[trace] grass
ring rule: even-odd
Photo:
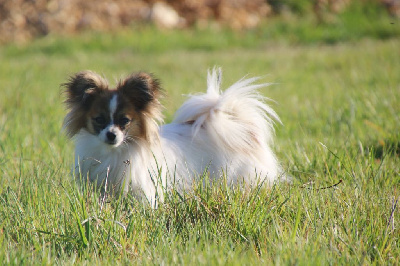
[[[399,220],[400,178],[399,141],[400,137],[400,68],[398,24],[394,24],[390,37],[382,39],[370,33],[352,37],[349,30],[332,42],[316,37],[319,29],[306,30],[309,22],[292,20],[286,33],[279,28],[285,24],[277,19],[270,28],[246,33],[235,33],[224,30],[161,32],[149,28],[134,32],[125,31],[112,34],[85,34],[79,37],[46,37],[27,46],[0,46],[0,224],[0,264],[6,264],[163,264],[386,264],[400,264]],[[285,168],[293,177],[293,184],[278,184],[270,188],[246,191],[224,187],[197,186],[192,194],[182,195],[171,191],[165,204],[155,211],[137,202],[129,196],[116,198],[109,202],[100,202],[98,193],[89,188],[81,190],[71,179],[70,170],[73,159],[73,144],[60,132],[65,111],[62,105],[63,97],[59,86],[70,74],[83,69],[91,69],[105,74],[111,81],[138,69],[152,71],[162,80],[167,96],[164,102],[167,123],[185,98],[182,94],[204,91],[206,70],[214,65],[220,65],[225,72],[223,85],[226,87],[244,75],[264,76],[263,81],[278,83],[263,90],[263,94],[275,100],[272,104],[284,123],[276,126],[276,151]],[[333,25],[322,26],[330,35]],[[305,35],[292,39],[301,28]]]

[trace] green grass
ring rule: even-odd
[[[352,1],[351,5],[341,13],[324,22],[318,23],[312,12],[312,7],[309,0],[301,1],[285,1],[294,13],[287,13],[283,16],[269,17],[257,28],[245,31],[236,31],[228,30],[212,23],[207,27],[198,27],[193,29],[177,31],[161,31],[149,25],[134,25],[124,30],[114,31],[107,34],[88,32],[81,34],[78,38],[50,35],[37,40],[33,43],[16,45],[11,44],[2,49],[6,57],[17,57],[40,53],[47,56],[62,55],[72,56],[88,50],[92,52],[111,53],[120,50],[143,54],[161,54],[175,50],[217,51],[223,49],[239,47],[244,48],[257,48],[264,47],[266,43],[280,45],[290,44],[295,45],[313,45],[328,44],[332,45],[343,42],[356,42],[365,38],[384,40],[400,37],[400,23],[398,19],[388,16],[382,5],[373,0]],[[299,7],[295,7],[298,2]]]
[[[0,46],[0,264],[90,264],[94,263],[111,264],[275,264],[400,264],[399,224],[400,174],[399,144],[400,134],[400,39],[393,34],[383,40],[370,33],[352,37],[349,32],[338,37],[329,29],[335,25],[321,25],[336,40],[332,42],[317,37],[318,28],[306,30],[308,21],[289,22],[290,31],[282,33],[283,22],[277,19],[270,28],[246,33],[235,33],[224,30],[162,32],[149,28],[130,32],[126,31],[112,34],[85,34],[79,37],[47,37],[26,46]],[[164,101],[167,123],[185,98],[182,94],[204,91],[206,70],[215,65],[221,66],[225,72],[223,84],[226,87],[244,75],[264,76],[263,81],[278,83],[263,90],[263,94],[275,100],[272,104],[285,125],[276,125],[276,151],[285,168],[293,178],[292,184],[278,184],[272,188],[248,191],[219,187],[198,187],[189,195],[169,194],[165,204],[155,211],[129,197],[118,197],[102,204],[96,191],[79,189],[71,179],[70,170],[73,160],[73,145],[60,131],[65,113],[60,85],[70,74],[83,69],[91,69],[105,74],[111,82],[133,71],[146,70],[155,73],[161,80],[167,95]],[[292,39],[301,28],[305,35]],[[394,33],[400,28],[394,24]]]

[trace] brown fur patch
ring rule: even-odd
[[[85,125],[89,132],[93,134],[98,134],[102,128],[99,127],[93,120],[93,118],[101,116],[105,119],[106,123],[104,124],[108,124],[110,121],[110,116],[109,103],[114,91],[110,90],[106,90],[97,93],[91,103],[90,108],[86,113],[85,117],[86,125]]]
[[[139,111],[147,111],[150,105],[159,104],[159,100],[161,92],[159,81],[150,74],[142,72],[139,73],[133,74],[125,79],[119,83],[117,87],[121,94],[128,98],[133,104],[135,108]]]
[[[152,141],[154,135],[158,135],[158,128],[156,125],[156,121],[162,120],[161,105],[159,99],[162,94],[159,81],[150,74],[142,72],[135,74],[133,74],[118,84],[117,89],[120,95],[121,101],[126,101],[125,104],[134,107],[130,110],[136,110],[130,114],[135,118],[136,126],[131,128],[129,131],[129,136],[136,138],[143,138],[148,141]]]
[[[118,107],[116,111],[115,118],[116,119],[118,120],[120,116],[126,116],[129,120],[130,118],[130,123],[123,129],[127,131],[127,135],[131,138],[135,139],[140,138],[145,138],[144,123],[143,125],[142,117],[143,115],[139,112],[136,109],[132,102],[121,93],[119,92],[118,96],[119,102],[119,103]],[[132,139],[128,139],[128,141],[132,141]]]
[[[65,118],[64,122],[64,126],[67,136],[72,137],[79,132],[80,129],[86,126],[87,122],[87,113],[91,106],[93,101],[99,96],[97,95],[108,91],[108,85],[107,81],[97,74],[91,71],[82,71],[70,77],[69,81],[61,85],[65,88],[67,96],[65,103],[69,112]]]

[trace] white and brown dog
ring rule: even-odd
[[[279,121],[277,114],[266,104],[263,97],[258,94],[258,89],[269,84],[253,84],[258,78],[241,79],[224,92],[220,92],[221,76],[221,69],[214,69],[208,76],[208,88],[205,94],[191,96],[178,110],[172,123],[159,126],[162,121],[160,98],[160,84],[152,75],[141,72],[130,76],[121,82],[114,88],[109,88],[107,81],[97,74],[90,71],[79,72],[70,78],[64,85],[67,95],[66,104],[69,111],[65,118],[64,125],[67,135],[75,140],[75,175],[103,186],[107,184],[115,189],[129,191],[138,197],[144,196],[155,208],[157,201],[163,200],[163,194],[166,188],[173,187],[186,190],[191,188],[194,181],[205,173],[213,180],[225,176],[229,184],[243,183],[249,185],[256,185],[261,183],[270,184],[281,176],[281,168],[271,148],[273,133],[273,119]]]

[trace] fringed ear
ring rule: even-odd
[[[162,111],[161,113],[162,108],[160,100],[163,94],[159,81],[150,74],[144,72],[140,72],[127,77],[126,79],[119,83],[117,90],[133,105],[137,113],[141,114],[141,118],[143,126],[142,130],[143,134],[147,141],[153,141],[158,135],[158,122],[163,122]]]
[[[161,92],[160,84],[158,80],[154,78],[151,74],[140,72],[132,75],[127,78],[118,85],[118,90],[120,90],[123,94],[127,96],[138,112],[145,111],[151,111],[150,108],[154,108],[160,105],[159,100],[162,93]]]
[[[69,112],[65,118],[64,123],[64,129],[66,130],[66,134],[70,137],[73,137],[80,129],[84,127],[86,123],[86,119],[85,115],[87,110],[89,110],[92,102],[96,93],[103,91],[108,89],[108,85],[107,81],[97,74],[91,71],[83,71],[74,75],[69,78],[68,82],[61,85],[65,88],[65,92],[67,96],[65,103]]]
[[[109,89],[108,88],[108,84],[106,80],[99,75],[91,71],[82,71],[70,77],[69,81],[61,85],[66,89],[65,91],[67,94],[67,98],[65,102],[70,109],[80,106],[84,107],[89,108],[92,99],[95,92]]]

